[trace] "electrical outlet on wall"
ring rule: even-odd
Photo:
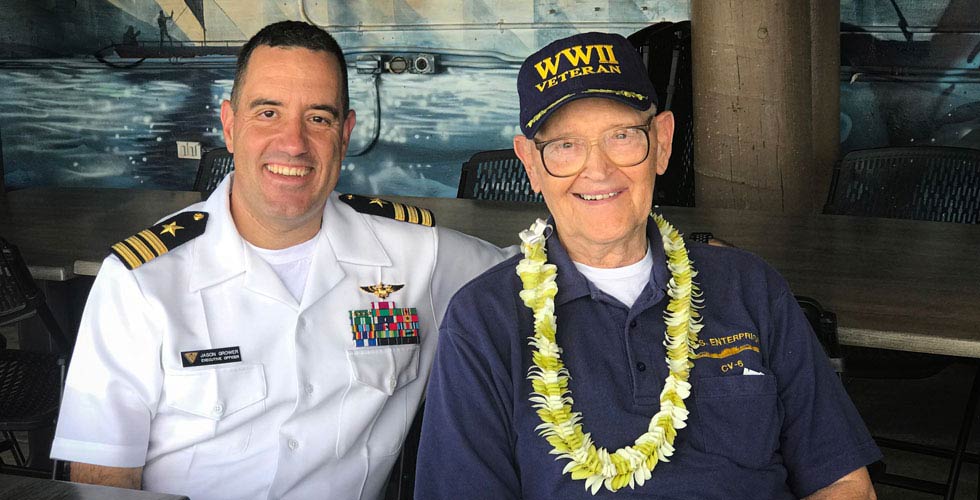
[[[193,141],[176,141],[178,158],[185,159],[201,159],[201,146],[199,142]]]

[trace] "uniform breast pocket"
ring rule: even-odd
[[[781,425],[775,379],[769,374],[762,376],[739,375],[699,379],[694,389],[700,430],[706,452],[724,456],[745,467],[752,468],[761,468],[771,463],[778,448]]]
[[[383,347],[351,348],[347,352],[352,381],[342,404],[341,429],[338,438],[338,454],[342,455],[360,439],[366,436],[369,455],[390,455],[398,452],[409,424],[408,419],[409,401],[405,391],[399,390],[417,379],[419,370],[419,344]]]
[[[414,344],[400,346],[360,348],[348,349],[347,354],[353,377],[359,383],[381,391],[390,396],[394,393],[397,388],[416,379],[418,374],[419,354],[419,345]]]
[[[183,414],[181,419],[182,429],[174,429],[180,432],[189,433],[200,437],[195,449],[197,453],[226,455],[243,453],[247,448],[252,435],[252,423],[265,409],[264,399],[268,396],[263,364],[235,364],[235,365],[167,374],[164,382],[167,405]]]

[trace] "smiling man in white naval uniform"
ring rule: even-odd
[[[234,153],[236,171],[225,179],[210,198],[112,247],[93,288],[83,317],[51,456],[72,461],[72,480],[188,495],[192,499],[299,498],[378,499],[422,396],[434,352],[437,330],[448,300],[460,285],[508,255],[485,242],[433,225],[429,211],[376,199],[333,193],[355,121],[348,99],[346,65],[340,48],[328,33],[305,23],[283,22],[266,27],[242,48],[231,98],[222,104],[221,116],[227,148]]]

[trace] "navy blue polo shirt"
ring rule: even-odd
[[[692,394],[685,402],[690,413],[686,428],[679,429],[672,458],[657,465],[650,480],[640,487],[612,493],[602,488],[594,498],[581,482],[561,473],[567,460],[556,460],[548,443],[534,428],[541,423],[527,397],[533,391],[526,377],[531,361],[532,312],[519,300],[520,280],[514,270],[520,255],[501,263],[463,287],[451,301],[440,331],[440,342],[428,388],[415,491],[418,499],[572,499],[576,498],[645,499],[787,499],[803,497],[880,458],[878,450],[822,350],[784,279],[760,259],[742,250],[687,243],[704,299],[703,324],[691,378]],[[597,445],[612,451],[630,444],[647,429],[651,418],[659,409],[659,396],[668,371],[665,359],[663,311],[667,303],[666,285],[670,278],[656,225],[650,220],[647,230],[655,260],[650,282],[630,309],[597,288],[575,268],[555,233],[547,242],[549,261],[558,266],[556,306],[558,344],[563,348],[562,358],[569,371],[574,411],[582,412],[584,429]]]

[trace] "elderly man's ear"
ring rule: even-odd
[[[674,132],[674,118],[672,112],[668,111],[664,111],[655,116],[653,123],[656,129],[657,154],[656,163],[657,175],[663,175],[667,168],[672,149],[672,140]]]
[[[534,193],[540,193],[540,183],[539,174],[535,166],[539,154],[532,139],[529,139],[522,135],[516,135],[513,140],[513,147],[516,154],[522,163]]]

